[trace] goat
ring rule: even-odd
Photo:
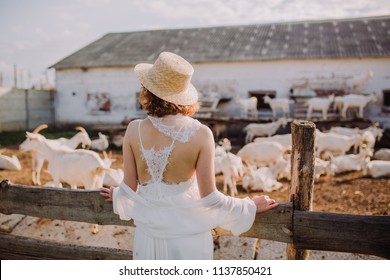
[[[363,175],[365,176],[369,176],[373,178],[388,177],[390,176],[390,161],[377,160],[373,160],[366,163],[366,164],[363,169]]]
[[[98,133],[99,137],[98,139],[95,139],[91,141],[91,149],[94,150],[101,151],[105,150],[109,147],[108,136],[100,132]]]
[[[254,166],[267,165],[282,158],[285,150],[281,144],[274,142],[254,142],[245,145],[239,150],[237,154],[247,166]]]
[[[0,170],[8,170],[19,171],[22,169],[21,166],[20,162],[17,157],[16,155],[8,156],[0,154]]]
[[[353,135],[357,135],[361,133],[359,128],[355,127],[355,128],[342,127],[338,126],[336,127],[331,127],[330,131],[329,132],[342,135],[349,136]]]
[[[268,137],[258,137],[254,139],[254,142],[262,142],[271,141],[276,142],[280,144],[284,147],[286,151],[292,149],[292,138],[291,133],[287,134],[279,134]]]
[[[327,110],[328,112],[330,106],[334,99],[334,95],[332,94],[333,95],[329,95],[328,98],[323,98],[315,97],[310,99],[305,103],[308,105],[307,118],[307,119],[311,119],[311,115],[313,111],[318,111],[318,110],[322,111],[322,118],[325,120],[327,120]]]
[[[317,136],[316,138],[315,145],[317,152],[317,156],[319,156],[325,151],[329,151],[333,154],[344,154],[349,151],[352,146],[354,146],[355,152],[362,142],[362,139],[360,135],[354,135],[350,136],[340,135],[332,133],[326,133],[316,132]]]
[[[287,119],[283,118],[279,118],[278,120],[273,122],[267,123],[251,123],[244,127],[243,131],[246,132],[245,142],[247,143],[252,142],[253,138],[256,136],[266,136],[270,137],[270,136],[275,134],[279,128],[280,126],[285,127],[287,123]]]
[[[263,97],[264,103],[269,104],[272,110],[272,114],[274,119],[276,118],[277,112],[278,110],[282,110],[283,114],[283,117],[290,117],[290,110],[289,106],[294,103],[294,101],[287,98],[276,98],[272,99],[267,95]]]
[[[249,175],[245,175],[242,180],[242,185],[244,189],[248,192],[253,191],[261,191],[270,192],[274,190],[279,189],[282,185],[281,183],[276,180],[273,173],[269,167],[261,167],[255,170],[251,169],[251,170]]]
[[[277,159],[277,160],[270,163],[269,166],[274,175],[274,176],[277,180],[284,179],[291,180],[291,155],[288,155],[286,159],[283,157]]]
[[[351,171],[359,171],[363,169],[364,167],[363,163],[364,163],[367,158],[369,158],[372,154],[371,150],[366,146],[364,144],[360,150],[359,154],[355,154],[341,155],[335,157],[331,157],[330,162],[331,166],[330,167],[330,175],[333,176],[336,174]]]
[[[75,150],[59,146],[55,147],[49,144],[46,138],[39,134],[35,133],[26,132],[27,139],[19,146],[20,151],[24,152],[33,150],[42,155],[48,162],[48,170],[52,177],[55,187],[60,187],[60,182],[63,181],[69,184],[73,190],[82,185],[87,190],[92,190],[101,188],[103,185],[104,174],[107,168],[105,164],[98,154],[92,151],[79,149],[80,150]]]
[[[114,135],[112,139],[112,141],[113,145],[119,148],[123,146],[124,136],[125,135],[119,134],[115,135]]]
[[[363,90],[367,83],[369,79],[373,77],[373,72],[370,68],[366,74],[362,74],[351,78],[346,81],[346,85],[350,92],[352,93],[356,93],[359,91]]]
[[[224,150],[223,149],[221,155],[215,157],[215,171],[216,175],[222,172],[224,181],[223,186],[223,192],[227,194],[227,188],[229,188],[231,197],[238,194],[236,183],[239,178],[243,176],[243,170],[244,166],[240,157]]]
[[[315,158],[314,173],[314,177],[317,179],[319,179],[321,175],[326,175],[331,174],[330,165],[330,161],[324,160],[320,158],[316,157]]]
[[[377,151],[376,151],[374,155],[374,159],[379,160],[390,161],[390,149],[388,148],[382,148]]]
[[[341,112],[343,105],[343,96],[335,96],[334,98],[333,109],[337,112]]]
[[[234,99],[239,103],[240,107],[241,114],[241,118],[245,119],[249,118],[253,119],[257,119],[257,103],[258,101],[256,97],[253,97],[242,99],[238,97],[238,98]]]
[[[124,173],[122,169],[120,168],[117,169],[111,168],[112,163],[116,161],[116,160],[112,158],[112,154],[111,150],[108,156],[104,150],[103,152],[103,161],[105,164],[107,169],[104,176],[103,183],[104,186],[113,186],[117,187],[122,182],[124,177]]]
[[[373,93],[369,95],[368,96],[355,94],[351,94],[343,96],[342,102],[343,104],[341,112],[341,115],[345,120],[347,111],[350,108],[358,108],[358,117],[363,118],[364,118],[364,109],[369,102],[376,102],[377,98],[376,94],[374,93]]]
[[[79,131],[70,139],[62,137],[57,139],[46,139],[47,143],[55,147],[64,147],[72,149],[76,149],[80,143],[84,146],[88,146],[91,145],[91,141],[86,131],[83,127],[77,126],[75,129]],[[32,150],[31,152],[32,160],[32,178],[33,184],[41,185],[40,176],[41,172],[45,159],[39,154]],[[46,124],[43,124],[34,129],[33,133],[37,134],[42,130],[48,127]]]
[[[353,128],[341,127],[331,127],[330,131],[329,132],[347,136],[356,135],[364,135],[364,133],[368,131],[371,132],[375,139],[379,141],[383,135],[383,129],[379,127],[378,123],[373,123],[372,125],[364,129],[360,129],[357,127]]]

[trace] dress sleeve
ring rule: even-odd
[[[208,210],[208,216],[210,220],[214,220],[215,227],[220,227],[227,230],[231,231],[233,235],[239,235],[244,232],[248,231],[252,227],[256,214],[256,206],[252,200],[248,197],[244,198],[237,198],[226,196],[217,190],[202,199],[202,203]]]
[[[114,189],[113,194],[113,210],[115,214],[118,214],[121,220],[142,219],[143,217],[142,208],[148,205],[148,203],[122,181],[118,187]]]

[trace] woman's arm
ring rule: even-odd
[[[200,195],[202,198],[206,196],[216,190],[215,173],[215,167],[214,163],[215,157],[215,146],[213,134],[209,128],[203,127],[197,139],[200,139],[200,150],[196,166],[196,172]],[[267,211],[276,207],[280,205],[272,199],[265,195],[255,196],[252,199],[256,206],[256,212],[259,213]]]
[[[124,138],[123,146],[122,151],[123,156],[124,176],[124,183],[130,187],[135,193],[137,190],[137,179],[138,181],[136,165],[134,154],[131,145],[131,138],[138,134],[138,123],[140,120],[137,121],[134,121],[129,124],[126,131]]]
[[[137,176],[136,165],[134,155],[131,146],[130,139],[131,135],[137,135],[136,133],[138,125],[135,121],[129,124],[125,133],[122,151],[124,170],[124,181],[126,185],[130,187],[133,191],[137,192]],[[106,198],[106,202],[107,201],[111,202],[113,197],[113,190],[116,188],[112,186],[108,188],[104,187],[100,188],[100,195]]]
[[[199,135],[196,136],[200,146],[200,149],[196,165],[196,172],[197,180],[199,188],[200,195],[202,198],[206,196],[216,190],[214,157],[215,159],[215,146],[213,134],[209,128],[203,125],[199,130]]]

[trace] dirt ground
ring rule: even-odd
[[[351,172],[331,177],[322,177],[314,182],[313,211],[321,211],[350,214],[373,215],[389,215],[390,203],[390,178],[374,179],[362,176],[361,172]],[[100,245],[131,250],[132,243],[128,242],[132,234],[131,230],[116,226],[101,226],[99,234],[92,234],[90,230],[85,230],[88,224],[73,222],[52,220],[28,217],[23,219],[16,217],[15,222],[15,227],[12,234],[79,244],[95,246]],[[21,162],[22,171],[10,171],[0,170],[0,181],[7,179],[13,183],[27,185],[32,185],[31,176],[31,156],[27,153],[20,153],[16,145],[3,147],[2,154],[10,156],[15,154]],[[254,242],[258,239],[248,239],[243,243],[250,244],[249,248],[256,247],[257,259],[285,259],[285,243],[263,240],[259,243]],[[310,259],[378,259],[374,256],[321,251],[312,251]],[[289,182],[283,181],[283,187],[275,191],[266,194],[280,202],[288,202]],[[234,239],[224,240],[222,236],[216,242],[220,242],[222,249],[217,250],[216,258],[229,259],[228,249],[232,245],[221,245],[225,243],[230,244]],[[113,168],[121,167],[122,163],[121,150],[113,150],[113,157],[117,160],[113,164]],[[243,190],[238,182],[239,197],[250,196],[263,193],[247,193]],[[41,179],[43,184],[51,180],[49,174],[43,172]],[[237,250],[246,247],[240,243],[230,251],[235,255]],[[222,176],[217,176],[217,187],[222,191]],[[251,252],[249,258],[253,258],[253,250],[249,250]]]

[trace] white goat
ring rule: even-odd
[[[257,119],[257,103],[258,101],[256,97],[252,97],[243,99],[238,97],[238,98],[234,99],[239,103],[240,107],[241,114],[241,118],[246,119],[248,118],[253,119]]]
[[[285,127],[287,123],[287,119],[283,118],[279,118],[278,120],[273,122],[267,123],[251,123],[244,127],[244,132],[246,132],[245,142],[247,143],[252,142],[254,137],[257,136],[266,136],[270,137],[270,136],[275,134],[279,128],[280,126]]]
[[[239,150],[237,154],[242,160],[246,165],[251,166],[257,167],[263,165],[268,165],[272,162],[275,162],[282,158],[285,150],[281,144],[274,142],[254,142],[245,145]]]
[[[274,175],[274,177],[278,180],[284,179],[291,180],[291,155],[289,155],[285,157],[287,158],[282,157],[278,159],[276,160],[278,161],[272,162],[269,165],[269,166]]]
[[[238,194],[237,187],[237,180],[243,176],[244,167],[242,161],[240,157],[229,152],[223,152],[225,153],[221,156],[216,157],[216,161],[215,162],[216,166],[216,170],[220,171],[223,175],[223,181],[224,179],[223,188],[223,192],[227,194],[227,189],[229,188],[231,197]]]
[[[373,132],[369,130],[367,130],[362,133],[362,141],[370,150],[374,150],[375,145],[376,141],[376,138]]]
[[[276,98],[272,99],[267,95],[263,97],[264,103],[269,104],[270,108],[271,106],[273,118],[276,118],[277,114],[277,111],[280,110],[283,112],[283,117],[290,117],[290,104],[292,104],[295,102],[294,101],[287,98]]]
[[[363,135],[365,131],[369,131],[374,135],[375,139],[379,141],[383,135],[383,129],[379,127],[379,124],[375,123],[372,124],[372,125],[364,129],[360,129],[357,127],[353,128],[341,127],[331,127],[330,132],[342,135],[350,136],[353,135]]]
[[[390,149],[388,148],[382,148],[377,151],[376,151],[374,155],[374,159],[379,160],[381,160],[390,161]]]
[[[362,132],[368,131],[372,132],[376,140],[378,141],[382,138],[384,129],[380,128],[378,123],[373,123],[372,125],[367,128],[363,129]]]
[[[91,141],[87,132],[83,127],[77,126],[75,129],[79,131],[70,139],[62,137],[57,139],[46,139],[46,142],[50,145],[54,147],[63,147],[72,149],[76,149],[81,143],[83,146],[87,146],[91,145]],[[37,185],[41,185],[40,176],[43,165],[45,160],[43,156],[40,155],[33,150],[31,150],[32,164],[32,178],[33,184]],[[43,124],[34,129],[33,133],[37,134],[42,130],[48,127],[46,124]]]
[[[311,119],[312,112],[315,111],[322,111],[322,118],[327,121],[327,113],[330,107],[330,106],[334,99],[334,95],[333,94],[328,96],[328,98],[324,98],[316,97],[311,98],[305,103],[308,105],[307,118],[307,119]]]
[[[366,74],[362,74],[351,78],[346,81],[346,86],[347,84],[348,90],[352,93],[356,93],[363,90],[368,82],[369,79],[373,77],[373,72],[370,68]]]
[[[316,157],[315,160],[314,178],[319,179],[321,175],[330,175],[331,173],[330,165],[330,161],[324,160],[320,158]]]
[[[358,108],[358,117],[363,118],[364,118],[364,109],[369,102],[376,102],[377,98],[376,94],[374,93],[373,93],[369,95],[368,96],[355,94],[351,94],[343,96],[342,102],[343,104],[341,112],[341,116],[346,119],[346,114],[348,109],[351,108]]]
[[[91,149],[95,150],[100,151],[106,150],[109,146],[108,136],[100,132],[98,133],[99,137],[98,139],[95,139],[91,141]]]
[[[363,175],[365,176],[369,176],[373,178],[385,177],[389,177],[390,175],[390,161],[376,160],[372,160],[367,163],[363,170]]]
[[[330,175],[333,176],[340,173],[351,171],[359,171],[363,169],[364,167],[364,163],[372,154],[371,150],[367,147],[363,145],[358,154],[338,155],[340,156],[331,157],[330,162],[331,162],[330,171]]]
[[[343,127],[338,126],[336,127],[331,127],[330,131],[329,132],[342,135],[348,136],[361,134],[361,132],[359,128],[357,127],[353,128]]]
[[[77,150],[61,147],[55,147],[49,144],[45,138],[42,135],[34,133],[26,132],[26,136],[27,138],[19,147],[22,152],[34,150],[42,155],[48,162],[48,170],[52,177],[53,178],[54,186],[60,187],[60,182],[63,181],[69,184],[73,190],[82,185],[87,190],[100,189],[103,185],[103,180],[106,168],[105,164],[98,154],[92,151],[79,149]]]
[[[276,142],[280,144],[284,147],[286,151],[292,149],[292,137],[291,133],[287,134],[279,134],[268,137],[258,137],[254,139],[254,142],[267,142],[271,141]]]
[[[223,138],[225,139],[220,140],[216,146],[215,149],[215,158],[214,162],[215,166],[215,175],[222,173],[222,161],[226,154],[226,153],[230,151],[232,147],[231,146],[231,142],[227,138]]]
[[[325,151],[330,151],[333,155],[344,154],[350,150],[353,145],[355,152],[362,143],[362,139],[360,135],[356,135],[348,136],[331,133],[322,133],[317,131],[316,141],[315,145],[318,158]]]
[[[124,136],[125,135],[119,134],[115,135],[114,135],[112,139],[113,146],[114,144],[117,147],[121,147],[123,146]]]
[[[105,164],[107,169],[104,176],[103,183],[104,186],[113,186],[117,187],[122,182],[124,177],[124,173],[122,169],[120,168],[117,169],[111,168],[112,163],[116,161],[116,160],[112,158],[112,154],[111,150],[108,156],[104,150],[103,152],[103,161]]]
[[[343,96],[335,96],[333,105],[333,109],[337,112],[341,112],[343,105]]]
[[[269,167],[261,167],[255,170],[252,169],[249,175],[245,175],[242,180],[242,185],[244,189],[248,192],[253,191],[261,191],[270,192],[280,188],[282,185],[282,183],[278,182],[275,178],[273,173]]]
[[[8,156],[0,154],[0,170],[11,170],[18,171],[22,170],[21,165],[16,155]]]

